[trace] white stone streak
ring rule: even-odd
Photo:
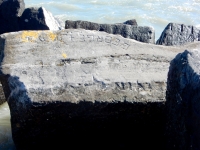
[[[47,11],[44,7],[42,7],[45,18],[45,21],[50,30],[57,30],[61,29],[61,27],[57,21],[53,16],[51,12]]]

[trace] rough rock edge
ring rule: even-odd
[[[200,29],[196,28],[195,26],[189,25],[180,24],[174,23],[169,23],[165,28],[158,40],[156,42],[157,45],[173,46],[177,46],[184,45],[184,44],[196,41],[200,41]]]
[[[200,93],[200,74],[199,70],[200,62],[199,64],[200,56],[199,50],[186,50],[182,53],[179,53],[171,62],[168,75],[167,87],[166,98],[166,107],[167,113],[166,111],[167,119],[166,129],[167,145],[168,149],[173,150],[181,150],[196,149],[200,149],[199,125],[200,121],[199,119],[200,115],[199,105],[199,99],[200,97],[198,93]]]

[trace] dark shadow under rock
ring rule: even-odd
[[[14,0],[9,0],[3,1],[5,0],[0,0],[0,34],[7,33],[5,32],[10,32],[19,31],[19,18],[22,14],[25,8],[25,5],[23,0],[18,0],[12,1]]]
[[[165,125],[164,103],[130,103],[126,102],[122,103],[98,103],[82,102],[77,104],[57,102],[48,104],[42,103],[34,103],[27,114],[25,123],[22,119],[17,119],[16,115],[11,118],[13,135],[16,145],[19,150],[24,149],[56,149],[64,147],[64,149],[76,149],[80,148],[91,149],[101,148],[103,149],[107,148],[144,149],[165,150],[164,123]]]

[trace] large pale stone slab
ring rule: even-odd
[[[20,81],[25,85],[24,90],[27,90],[28,97],[34,102],[50,100],[53,101],[67,101],[75,103],[85,100],[93,102],[98,101],[123,101],[125,100],[130,102],[137,101],[153,101],[164,101],[166,77],[169,65],[169,62],[173,57],[175,53],[168,51],[162,47],[156,47],[153,45],[147,44],[143,44],[114,35],[92,31],[80,30],[65,30],[54,32],[50,31],[45,32],[27,31],[2,35],[2,41],[6,38],[5,44],[1,51],[2,63],[2,74],[9,75],[8,81],[15,83],[15,81]],[[12,96],[12,92],[8,95]]]
[[[0,36],[1,80],[6,98],[10,108],[11,114],[12,136],[17,148],[22,149],[38,148],[41,143],[45,147],[58,145],[54,143],[65,144],[67,140],[68,147],[92,147],[92,143],[97,145],[101,141],[100,147],[105,147],[106,143],[110,148],[117,147],[126,147],[131,146],[133,141],[135,145],[143,149],[149,147],[163,149],[163,139],[164,115],[162,116],[164,108],[166,86],[167,74],[169,66],[169,62],[174,58],[177,53],[183,51],[186,47],[167,47],[144,43],[103,32],[71,29],[56,31],[22,31],[14,33],[8,33]],[[199,45],[195,43],[187,47],[198,47]],[[75,144],[80,141],[83,145]],[[140,144],[144,142],[150,144]],[[91,143],[87,144],[88,139]]]

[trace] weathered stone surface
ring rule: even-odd
[[[82,28],[88,30],[92,30],[103,31],[112,34],[118,34],[126,38],[134,39],[141,42],[148,43],[155,43],[155,32],[153,28],[151,27],[143,26],[145,27],[140,26],[137,26],[137,22],[134,20],[129,20],[124,23],[112,24],[101,24],[85,21],[79,21],[81,20],[76,21],[66,20],[65,25],[65,29],[75,29]]]
[[[179,48],[173,47],[159,46],[152,44],[143,43],[133,40],[124,38],[119,35],[114,35],[103,32],[84,30],[67,29],[58,31],[22,31],[15,33],[2,34],[0,37],[1,80],[7,101],[9,105],[11,113],[11,122],[13,139],[18,149],[39,149],[41,144],[45,148],[53,146],[57,148],[63,144],[69,148],[79,147],[92,148],[96,145],[101,148],[107,147],[112,148],[126,148],[130,146],[140,146],[142,149],[151,147],[155,149],[164,149],[163,144],[163,137],[165,117],[163,112],[164,108],[166,85],[167,75],[169,63],[175,56],[178,52],[183,51],[183,47]],[[193,45],[194,48],[199,45]]]
[[[25,5],[23,0],[0,0],[0,34],[2,34],[8,32],[19,31],[19,21],[18,23],[19,18],[22,14],[25,8]]]
[[[161,45],[171,46],[182,45],[186,43],[197,41],[200,41],[200,30],[194,26],[190,25],[179,24],[175,23],[169,23],[166,27],[162,33],[160,37],[157,41],[156,44]]]
[[[154,45],[145,44],[144,45],[133,40],[125,39],[119,36],[98,32],[83,30],[63,30],[65,31],[51,32],[32,32],[27,31],[16,33],[6,34],[2,36],[2,42],[5,35],[10,41],[8,46],[8,40],[2,46],[3,50],[7,45],[8,47],[4,53],[4,58],[2,64],[2,74],[13,74],[9,71],[16,72],[15,76],[23,76],[23,83],[31,90],[40,88],[44,88],[51,89],[49,95],[45,96],[47,100],[52,99],[52,101],[62,97],[63,92],[55,94],[60,91],[53,91],[51,86],[60,87],[61,91],[64,86],[72,85],[74,86],[73,90],[75,95],[80,95],[84,91],[74,88],[77,86],[88,91],[84,97],[86,98],[70,96],[71,102],[77,103],[82,99],[86,99],[93,102],[96,100],[101,99],[98,95],[91,95],[91,93],[98,93],[98,90],[105,88],[103,98],[106,101],[113,101],[115,98],[107,98],[116,95],[117,99],[124,102],[123,96],[119,99],[118,93],[112,94],[116,89],[123,90],[127,101],[141,101],[142,97],[144,102],[151,101],[164,101],[164,92],[155,93],[159,87],[163,87],[159,90],[163,90],[170,61],[173,57],[175,53],[162,50],[164,47],[154,47]],[[140,91],[128,93],[130,91],[125,89],[133,89],[137,87],[136,84],[141,86],[140,90],[146,90],[141,98]],[[155,53],[156,49],[161,49],[157,56]],[[50,80],[52,76],[55,76],[55,81]],[[145,85],[145,83],[150,83],[152,87]],[[79,85],[79,83],[84,84],[86,83],[90,85]],[[52,85],[47,88],[45,85]],[[155,87],[155,91],[150,88]],[[133,70],[134,76],[131,75]],[[34,79],[30,77],[34,75]],[[63,85],[66,81],[67,85]],[[6,55],[8,50],[9,55]],[[76,75],[74,77],[74,70]],[[149,50],[146,52],[147,47]],[[17,37],[18,34],[21,37]],[[38,71],[34,71],[35,68]],[[31,94],[33,97],[34,93]],[[4,66],[9,66],[8,68]]]
[[[167,111],[167,125],[166,132],[168,144],[167,145],[169,150],[188,150],[190,149],[195,150],[200,149],[200,126],[199,128],[200,120],[200,91],[200,74],[199,69],[200,63],[200,51],[199,53],[200,46],[195,50],[186,50],[182,53],[180,53],[175,57],[171,63],[168,75],[167,88],[167,99],[166,103]]]
[[[23,13],[20,19],[20,30],[57,30],[62,29],[62,28],[57,19],[55,19],[53,15],[43,7],[35,8],[37,7],[29,7],[31,8],[26,8]]]

